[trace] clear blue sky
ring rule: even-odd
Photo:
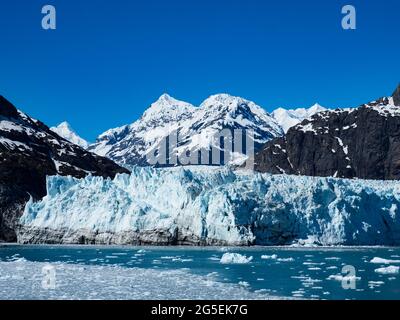
[[[400,0],[303,0],[212,0],[0,0],[0,93],[13,102],[22,110],[52,126],[66,119],[85,138],[93,141],[97,135],[109,128],[133,122],[157,97],[166,92],[179,99],[198,104],[212,94],[224,92],[254,100],[269,112],[277,106],[298,107],[311,105],[316,102],[328,106],[355,106],[381,96],[390,94],[400,80],[400,17]],[[57,31],[45,31],[41,29],[41,9],[44,4],[54,4],[57,10]],[[341,7],[346,4],[353,4],[357,10],[357,31],[344,31],[341,27]]]

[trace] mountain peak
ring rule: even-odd
[[[317,113],[327,110],[326,108],[321,106],[321,105],[317,103],[307,109],[305,108],[289,109],[279,108],[275,110],[271,114],[275,119],[281,126],[286,133],[290,128],[294,126]]]
[[[56,127],[61,129],[62,128],[68,129],[72,131],[72,129],[70,125],[67,121],[64,121],[60,123],[60,124]]]
[[[85,149],[87,149],[89,145],[89,143],[78,135],[72,128],[68,122],[64,121],[57,126],[49,129],[56,133],[63,138]]]
[[[177,100],[171,96],[167,93],[164,93],[158,98],[157,102],[162,102],[160,101],[167,102],[173,102]]]
[[[192,111],[196,107],[186,102],[178,100],[172,97],[169,94],[165,93],[158,98],[158,100],[151,104],[151,106],[147,109],[143,115],[143,118],[153,119],[167,116],[169,117],[176,118],[185,113]]]
[[[326,110],[326,108],[322,106],[318,103],[316,103],[308,109],[309,111],[313,112],[317,112]]]
[[[392,96],[394,103],[396,106],[400,106],[400,82],[396,89],[393,93]]]
[[[217,104],[222,104],[227,105],[232,104],[239,101],[244,101],[244,99],[230,95],[226,93],[222,93],[218,94],[212,95],[205,100],[200,106],[200,108],[204,107],[213,106]]]

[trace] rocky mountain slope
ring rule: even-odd
[[[198,107],[175,99],[165,94],[154,103],[150,107],[139,120],[130,125],[110,130],[100,135],[95,144],[88,149],[100,155],[105,156],[123,165],[148,165],[147,155],[157,150],[165,139],[172,134],[179,133],[179,143],[168,151],[180,155],[189,153],[194,154],[202,150],[209,150],[211,146],[220,147],[219,141],[216,141],[215,136],[224,129],[245,129],[254,131],[254,145],[257,150],[268,141],[283,134],[281,127],[266,111],[252,102],[241,98],[223,94],[212,96],[206,100]]]
[[[69,123],[65,121],[61,123],[58,126],[52,127],[49,129],[56,133],[61,137],[85,149],[89,148],[89,143],[78,135],[71,127]]]
[[[8,101],[0,95],[0,221],[0,240],[11,241],[16,241],[15,227],[16,222],[22,213],[25,204],[31,195],[36,201],[46,195],[46,175],[70,175],[78,178],[82,178],[89,174],[107,177],[114,177],[116,173],[123,173],[129,171],[120,167],[110,160],[91,153],[72,143],[62,138],[41,122],[30,117],[17,109]]]
[[[286,135],[268,142],[255,157],[256,170],[263,172],[314,176],[389,180],[393,179],[400,180],[400,85],[391,96],[385,97],[353,109],[345,109],[329,110],[319,113],[289,129]]]

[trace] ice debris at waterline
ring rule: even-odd
[[[118,266],[95,266],[60,263],[52,263],[51,265],[56,271],[56,287],[50,290],[42,285],[43,268],[49,264],[38,262],[31,262],[24,259],[19,259],[15,261],[0,261],[0,299],[44,300],[52,299],[69,300],[97,300],[101,299],[122,300],[130,299],[135,300],[151,299],[155,300],[206,299],[230,299],[234,300],[273,299],[278,298],[267,294],[252,292],[240,285],[219,282],[210,277],[194,275],[184,270],[161,270],[134,268],[126,268]]]
[[[47,177],[47,196],[38,202],[29,201],[21,218],[18,239],[19,243],[80,243],[113,244],[146,244],[169,245],[179,244],[200,245],[286,245],[290,244],[319,245],[400,245],[400,220],[399,216],[400,196],[400,181],[373,181],[246,173],[227,169],[193,169],[177,168],[171,169],[133,168],[131,175],[117,175],[114,180],[91,176],[81,179],[57,176]]]

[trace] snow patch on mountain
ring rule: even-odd
[[[20,243],[91,243],[146,244],[272,245],[299,244],[305,243],[323,245],[400,245],[400,183],[396,181],[368,181],[281,175],[257,174],[242,172],[234,172],[226,168],[218,170],[156,169],[148,168],[134,168],[131,175],[119,175],[113,180],[90,176],[83,179],[55,176],[47,178],[48,195],[39,202],[29,202],[20,221],[21,227],[18,239]]]
[[[85,149],[87,149],[89,145],[87,141],[82,138],[73,130],[68,122],[65,121],[61,123],[58,126],[52,127],[49,129],[56,133],[63,138]]]
[[[323,111],[328,110],[317,103],[311,107],[306,109],[307,108],[289,109],[279,108],[275,110],[271,113],[272,117],[276,120],[283,129],[285,133],[292,127],[298,124],[304,120],[309,118],[315,114]]]

